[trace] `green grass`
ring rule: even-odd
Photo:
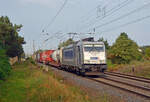
[[[35,65],[28,61],[26,62],[20,63],[16,63],[13,67],[13,69],[10,75],[6,81],[0,81],[0,102],[111,102],[107,95],[103,95],[98,97],[98,98],[89,97],[88,94],[83,91],[78,87],[70,85],[64,82],[62,78],[58,77],[52,72],[43,72],[43,70]]]
[[[24,63],[23,65],[17,66],[17,68],[13,69],[10,76],[9,77],[7,81],[1,81],[0,86],[0,102],[28,102],[24,99],[26,99],[27,90],[26,85],[26,81],[28,77],[27,78],[28,71],[27,73],[27,68],[18,68],[20,67],[24,67],[26,66]]]
[[[146,60],[148,61],[134,61],[129,64],[116,65],[113,67],[109,67],[108,70],[111,71],[118,71],[122,73],[136,75],[136,76],[140,76],[150,78],[150,61]],[[135,70],[133,73],[132,68],[136,69]]]

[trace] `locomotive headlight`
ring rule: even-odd
[[[100,63],[105,63],[105,60],[100,60]]]
[[[91,61],[89,60],[85,60],[85,63],[89,63]]]

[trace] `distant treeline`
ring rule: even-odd
[[[1,16],[0,19],[0,79],[4,79],[8,76],[11,69],[10,63],[9,62],[9,58],[18,56],[19,61],[20,59],[22,54],[24,53],[22,45],[25,44],[24,38],[18,35],[20,34],[18,33],[21,29],[22,25],[17,25],[12,23],[7,16]]]
[[[120,35],[113,44],[111,47],[108,42],[109,41],[102,39],[104,38],[99,38],[98,42],[99,41],[103,41],[105,43],[107,54],[108,61],[111,61],[112,64],[128,64],[132,61],[137,61],[150,60],[150,46],[144,46],[142,47],[138,46],[138,44],[134,41],[128,37],[128,35],[124,32],[120,34]],[[70,44],[74,43],[73,39],[68,39],[68,40],[61,43],[60,43],[58,47],[61,48],[59,47],[64,47],[69,45]]]

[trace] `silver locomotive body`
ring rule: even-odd
[[[103,42],[96,42],[92,41],[94,42],[88,41],[81,41],[77,42],[62,49],[62,59],[61,66],[68,69],[69,70],[76,71],[77,73],[81,73],[83,74],[87,72],[104,72],[107,68],[106,59],[106,55],[105,46]]]

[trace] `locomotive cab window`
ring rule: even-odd
[[[68,50],[64,51],[64,57],[67,59],[72,59],[74,57],[73,54],[73,50]]]
[[[95,51],[96,52],[104,52],[104,46],[102,45],[96,45],[92,44],[94,45],[84,45],[84,51],[87,52]]]

